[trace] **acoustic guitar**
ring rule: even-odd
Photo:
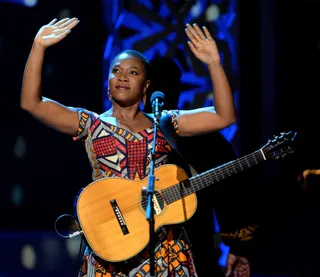
[[[143,192],[148,184],[148,178],[140,180],[131,180],[120,178],[107,177],[95,181],[86,186],[80,194],[76,204],[76,210],[81,231],[90,247],[98,256],[107,261],[118,262],[129,259],[143,250],[149,242],[149,223],[146,218],[147,197]],[[191,218],[197,209],[197,201],[196,192],[266,160],[281,158],[295,151],[292,145],[297,133],[289,132],[276,136],[259,150],[197,175],[189,178],[183,169],[173,164],[162,165],[154,170],[155,180],[153,199],[154,209],[154,230],[164,225],[181,223]]]

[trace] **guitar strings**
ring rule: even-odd
[[[240,158],[204,172],[190,178],[182,181],[172,186],[159,191],[161,195],[166,194],[164,198],[164,202],[168,204],[172,203],[181,198],[187,196],[200,189],[207,187],[209,185],[201,185],[201,181],[213,184],[234,175],[234,172],[238,173],[259,163],[265,160],[260,150]],[[141,205],[143,207],[148,204],[148,198],[142,200],[131,206],[123,209],[119,208],[123,212],[128,211]],[[183,186],[183,191],[180,185],[183,185],[183,181],[188,181],[189,179],[191,187],[187,188]],[[231,175],[229,168],[232,166],[233,169]],[[228,175],[220,179],[218,175],[219,174],[223,176]],[[215,178],[211,175],[215,174]],[[188,189],[192,189],[191,193]],[[216,182],[211,180],[216,179]],[[185,191],[187,194],[183,195]],[[219,173],[216,171],[219,170]],[[169,190],[173,190],[172,192]]]
[[[178,188],[179,192],[168,193],[166,200],[170,200],[168,202],[172,202],[180,198],[184,192],[187,192],[188,194],[184,196],[206,187],[222,180],[233,175],[233,174],[248,168],[263,161],[265,159],[261,156],[259,157],[243,157],[241,160],[247,162],[241,165],[241,161],[239,163],[235,164],[232,162],[220,166],[212,170],[209,170],[196,176],[189,178],[191,186],[186,188],[184,186],[184,191],[181,191],[180,187],[177,187],[177,185],[167,188],[162,191]],[[219,175],[223,177],[221,179]],[[233,168],[230,170],[231,166]],[[228,175],[225,177],[223,176]]]

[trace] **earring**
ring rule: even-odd
[[[146,93],[144,93],[142,98],[142,102],[144,108],[146,104]]]
[[[109,101],[111,101],[112,97],[110,92],[110,88],[108,88],[107,93]]]

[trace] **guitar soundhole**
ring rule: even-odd
[[[164,208],[165,206],[165,202],[163,197],[161,193],[157,191],[154,191],[153,199],[154,209],[154,214],[160,214]],[[148,198],[147,196],[143,196],[142,199],[142,207],[145,212],[148,204]]]

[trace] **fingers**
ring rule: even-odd
[[[208,38],[208,40],[211,39],[212,39],[212,37],[210,33],[207,28],[207,27],[204,26],[202,27],[205,34],[207,40]]]
[[[194,53],[192,54],[196,54],[197,50],[195,45],[190,41],[188,41],[188,46],[189,44],[190,50]]]
[[[58,27],[59,26],[70,19],[69,17],[65,18],[64,18],[55,23],[54,26]]]
[[[191,26],[190,24],[186,24],[186,28],[185,31],[187,35],[190,40],[188,43],[192,52],[195,54],[195,51],[199,50],[203,45],[214,42],[208,30],[205,26],[203,26],[201,31],[200,27],[196,24],[195,23]]]
[[[187,24],[187,29],[186,27],[185,31],[187,35],[190,40],[191,41],[188,41],[189,46],[191,50],[194,53],[192,54],[196,54],[197,50],[197,47],[199,47],[199,43],[195,35],[195,33],[192,28],[191,25]]]
[[[250,277],[250,270],[248,269],[249,270],[241,271],[242,272],[234,271],[233,273],[233,277]]]
[[[65,18],[56,23],[54,26],[58,28],[54,30],[53,33],[59,41],[66,37],[71,31],[80,21],[76,18],[75,17],[71,19],[69,18]]]
[[[65,30],[65,31],[57,35],[56,36],[57,41],[60,41],[66,37],[71,31],[69,30]]]
[[[200,27],[196,24],[195,23],[191,26],[190,24],[186,24],[186,30],[185,30],[189,38],[192,42],[196,41],[200,41],[199,42],[203,40],[212,39],[212,37],[210,33],[206,27],[204,26],[203,26],[201,31]]]
[[[244,264],[238,263],[233,272],[233,276],[236,277],[250,277],[250,268],[249,264]]]
[[[236,258],[233,254],[229,253],[228,255],[227,262],[227,270],[225,275],[228,276],[230,276],[232,272],[233,268],[234,264],[235,266]]]
[[[237,257],[232,254],[229,253],[227,260],[227,269],[226,276],[239,277],[250,277],[250,267],[249,263],[247,259],[243,257]]]
[[[71,19],[68,17],[66,18],[64,18],[58,21],[56,18],[54,19],[48,24],[46,25],[53,26],[57,27],[64,32],[65,30],[70,29],[71,29],[76,26],[79,22],[78,18],[75,17]]]
[[[69,30],[69,31],[76,26],[79,22],[80,21],[76,18],[72,18],[74,19],[68,19],[68,20],[61,23],[58,27],[58,29],[54,30],[53,33],[57,35],[62,34]],[[67,32],[67,34],[69,33],[71,32]]]
[[[193,26],[194,30],[196,34],[196,37],[200,37],[202,39],[206,39],[206,38],[203,33],[202,31],[197,24],[194,23]]]
[[[80,22],[79,21],[78,18],[74,17],[75,18],[69,19],[69,18],[65,21],[60,24],[59,27],[61,29],[65,28],[70,29],[71,29],[76,25]]]
[[[197,32],[196,29],[189,24],[186,24],[187,29],[186,27],[185,31],[187,35],[190,40],[194,45],[195,47],[199,42],[200,40],[201,42],[201,38],[200,36]]]
[[[229,276],[230,275],[232,270],[232,266],[230,264],[229,266],[228,264],[227,269],[225,276]]]
[[[50,22],[49,21],[48,25],[52,25],[58,20],[56,18],[54,19]]]

